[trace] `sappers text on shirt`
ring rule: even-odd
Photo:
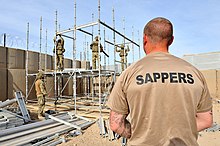
[[[184,83],[193,84],[194,82],[194,80],[192,74],[179,72],[155,72],[153,73],[147,73],[144,75],[137,75],[136,78],[136,82],[138,85],[142,85],[142,84],[158,82],[165,83]]]

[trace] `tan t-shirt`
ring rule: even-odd
[[[109,97],[108,106],[114,111],[121,114],[130,114],[132,133],[131,137],[129,140],[129,145],[146,146],[166,146],[177,138],[188,146],[198,146],[197,139],[196,112],[205,112],[211,110],[212,106],[211,99],[204,77],[197,69],[185,61],[168,53],[156,52],[158,53],[152,53],[133,64],[124,71],[118,79]]]
[[[45,84],[41,79],[38,79],[35,83],[35,88],[37,97],[39,95],[46,95],[47,94]]]

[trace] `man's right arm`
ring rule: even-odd
[[[127,119],[126,120],[127,115],[120,114],[116,112],[112,111],[110,111],[110,126],[111,130],[115,132],[121,136],[126,138],[130,138],[131,136],[131,125]]]
[[[199,132],[203,130],[212,126],[213,122],[213,120],[212,111],[210,110],[211,111],[198,113],[196,115],[197,129],[198,133]]]

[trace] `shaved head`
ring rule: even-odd
[[[171,41],[173,36],[173,27],[171,22],[165,18],[159,17],[153,19],[147,23],[144,29],[144,34],[148,37],[151,42],[151,43],[155,44],[163,40],[167,40],[167,42]]]

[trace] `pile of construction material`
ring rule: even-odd
[[[81,131],[89,126],[95,122],[76,115],[68,113],[58,113],[60,114],[52,115],[47,115],[47,118],[50,118],[42,121],[36,122],[29,124],[24,125],[17,127],[12,128],[3,130],[0,131],[0,145],[23,145],[21,146],[28,145],[56,145],[60,143],[65,142],[65,137],[61,136],[61,135],[69,133],[69,135],[73,136],[74,134],[76,135],[81,133]]]
[[[12,100],[8,100],[0,103],[0,145],[9,145],[7,146],[16,145],[23,145],[21,146],[30,145],[46,145],[44,146],[52,145],[56,145],[60,143],[65,142],[65,138],[68,136],[75,136],[82,133],[81,131],[96,122],[94,121],[77,115],[73,113],[67,112],[59,113],[54,111],[47,112],[45,118],[41,121],[33,121],[30,116],[25,103],[22,95],[20,91],[16,91],[15,96],[16,98]],[[16,103],[18,111],[12,112],[7,109],[9,105],[14,104],[12,103]]]
[[[0,109],[0,130],[2,130],[15,127],[20,126],[24,124],[24,120],[21,118],[20,118],[14,114],[9,112],[8,110],[7,112]]]

